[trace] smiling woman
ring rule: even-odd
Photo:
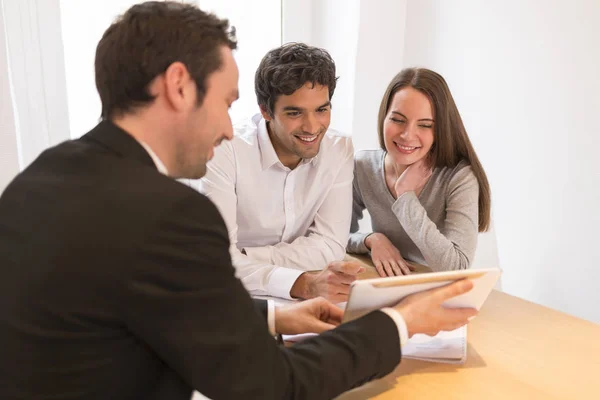
[[[384,124],[384,144],[390,156],[386,158],[393,169],[395,176],[399,177],[406,167],[427,156],[430,151],[434,141],[433,126],[434,122],[432,107],[428,97],[412,87],[408,87],[395,93],[388,108]]]
[[[382,99],[378,121],[378,130],[381,150],[358,152],[355,162],[353,218],[350,237],[347,248],[349,252],[364,253],[369,252],[380,276],[391,276],[411,273],[406,260],[426,265],[435,271],[465,269],[470,266],[476,249],[478,232],[487,230],[490,222],[490,191],[486,175],[471,144],[449,89],[443,77],[429,69],[405,69],[392,79]],[[358,222],[362,217],[364,208],[369,211],[372,221],[372,233],[358,233]]]

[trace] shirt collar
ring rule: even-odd
[[[168,176],[168,171],[165,165],[164,164],[148,145],[144,142],[140,140],[139,141],[140,145],[146,150],[153,161],[156,167],[160,173],[166,176]]]
[[[258,113],[253,119],[253,121],[257,122],[257,130],[258,128],[257,136],[259,148],[262,169],[265,170],[269,168],[273,165],[280,162],[280,161],[275,151],[270,138],[268,132],[266,124],[266,120]]]

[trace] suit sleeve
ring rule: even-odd
[[[253,299],[253,302],[255,307],[263,317],[266,321],[268,317],[268,305],[266,300],[257,299]]]
[[[239,280],[235,276],[228,249],[229,242],[225,225],[213,204],[203,196],[190,191],[190,195],[177,202],[146,235],[136,247],[136,255],[131,261],[123,313],[129,330],[153,349],[162,360],[190,386],[211,398],[309,399],[330,399],[353,387],[391,372],[401,359],[397,328],[391,318],[378,311],[287,349],[278,346],[269,334],[265,321]]]

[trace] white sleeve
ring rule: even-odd
[[[211,199],[216,205],[225,221],[229,233],[231,258],[236,270],[236,274],[250,293],[254,295],[270,295],[290,299],[290,290],[296,280],[305,271],[292,268],[281,267],[272,262],[266,261],[261,261],[259,257],[255,258],[253,254],[244,255],[237,249],[237,195],[235,190],[237,175],[235,153],[231,142],[225,142],[220,146],[216,148],[214,157],[207,165],[207,173],[200,181],[196,182],[199,186],[191,185]]]
[[[399,339],[401,348],[405,345],[409,338],[408,333],[407,327],[404,319],[400,313],[394,309],[389,307],[387,307],[380,310],[392,318],[398,329]]]

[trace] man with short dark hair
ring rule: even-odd
[[[216,144],[233,136],[227,109],[238,96],[238,71],[232,53],[235,43],[227,23],[188,4],[157,1],[133,6],[106,31],[97,47],[96,81],[102,102],[102,122],[79,140],[65,142],[46,151],[11,182],[0,198],[0,399],[189,399],[194,388],[213,399],[326,399],[392,370],[400,362],[400,344],[412,333],[451,329],[465,323],[473,311],[443,309],[441,301],[469,290],[472,284],[464,282],[408,298],[397,306],[373,313],[288,349],[276,345],[267,326],[282,334],[327,330],[340,323],[341,311],[322,299],[314,299],[268,313],[266,301],[253,301],[233,272],[226,226],[215,207],[206,197],[171,178],[201,177]]]
[[[352,203],[353,149],[351,139],[329,128],[333,96],[336,86],[335,64],[327,51],[301,43],[289,43],[266,53],[255,74],[255,91],[261,112],[246,123],[235,127],[236,135],[233,140],[216,149],[214,159],[208,164],[207,174],[199,183],[199,189],[217,205],[227,224],[232,245],[231,254],[237,274],[251,294],[304,299],[323,296],[336,303],[346,301],[350,285],[362,268],[356,264],[342,262],[349,233]]]

